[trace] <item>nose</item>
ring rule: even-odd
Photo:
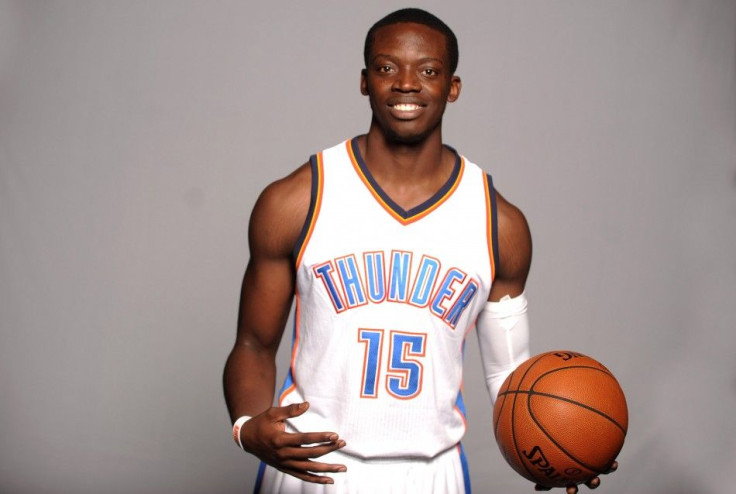
[[[419,82],[418,76],[414,70],[406,69],[398,70],[398,73],[394,81],[393,88],[395,91],[402,92],[416,92],[420,90],[421,86]]]

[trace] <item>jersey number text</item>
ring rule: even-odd
[[[415,397],[422,391],[423,367],[421,360],[425,355],[427,334],[413,333],[391,330],[389,334],[389,347],[388,360],[385,370],[382,370],[382,362],[384,339],[384,329],[360,329],[358,333],[358,341],[365,345],[363,364],[363,376],[361,386],[361,398],[377,398],[381,372],[385,372],[385,381],[386,391],[392,396],[399,399],[410,399]]]

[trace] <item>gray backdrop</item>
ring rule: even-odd
[[[247,259],[246,224],[259,190],[306,160],[309,154],[367,130],[371,112],[358,87],[364,32],[382,15],[403,5],[393,1],[258,3],[223,1],[44,2],[3,0],[0,9],[0,493],[227,493],[250,492],[257,462],[233,446],[220,383],[222,366],[234,338],[240,280]],[[528,289],[533,327],[533,353],[564,347],[596,356],[618,376],[630,403],[630,428],[617,473],[604,481],[601,493],[731,493],[736,449],[736,334],[736,3],[729,0],[436,1],[421,4],[447,21],[458,33],[463,94],[445,118],[445,140],[493,173],[498,189],[526,212],[534,235],[535,255]],[[475,492],[530,493],[532,486],[506,466],[492,439],[489,404],[472,335],[467,356],[465,391],[471,423],[466,442]]]

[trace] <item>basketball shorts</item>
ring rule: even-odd
[[[335,484],[325,485],[305,482],[262,463],[255,489],[255,494],[439,494],[471,494],[467,465],[461,444],[430,459],[381,459],[363,460],[338,451],[330,453],[318,459],[323,462],[343,464],[348,468],[346,473],[329,473]]]

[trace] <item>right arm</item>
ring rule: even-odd
[[[253,416],[240,430],[240,438],[245,450],[278,469],[306,481],[320,483],[333,483],[331,478],[310,472],[341,472],[345,466],[321,463],[310,460],[345,446],[335,432],[323,432],[292,434],[286,432],[285,420],[302,414],[308,409],[308,403],[296,404],[285,407],[272,407],[276,375],[276,355],[293,300],[295,277],[292,253],[307,215],[311,188],[311,171],[308,163],[289,176],[268,186],[257,201],[250,219],[249,232],[250,259],[246,268],[242,286],[236,340],[225,365],[223,383],[226,401],[232,422],[244,415]]]

